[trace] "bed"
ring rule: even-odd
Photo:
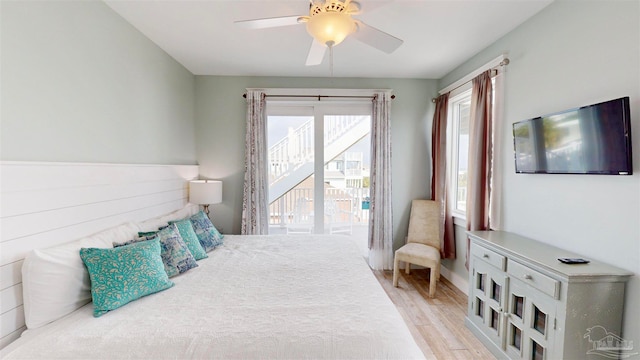
[[[112,248],[113,243],[130,239],[140,231],[149,231],[174,220],[192,216],[200,209],[187,203],[187,182],[199,174],[198,166],[60,163],[1,162],[2,237],[0,242],[1,320],[0,359],[70,358],[83,359],[163,359],[211,358],[226,359],[340,359],[403,359],[424,358],[402,318],[363,259],[356,245],[342,235],[225,236],[222,244],[209,251],[207,257],[196,261],[197,266],[171,278],[173,287],[140,298],[95,318],[89,276],[78,254],[81,248]]]
[[[357,247],[343,236],[238,236],[226,235],[223,245],[210,252],[209,257],[198,262],[198,267],[173,278],[175,287],[142,298],[97,318],[93,317],[92,303],[46,326],[25,332],[22,337],[4,349],[1,354],[3,359],[49,358],[108,359],[122,358],[145,359],[153,358],[286,359],[322,358],[333,359],[406,359],[423,358],[406,325],[359,253]]]

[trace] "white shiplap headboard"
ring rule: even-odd
[[[21,269],[24,257],[32,249],[48,247],[68,242],[129,221],[141,221],[182,208],[188,203],[188,180],[198,178],[198,165],[157,165],[25,162],[0,162],[0,348],[4,347],[19,336],[25,329],[22,296]]]

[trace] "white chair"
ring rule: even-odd
[[[413,200],[411,210],[407,240],[407,243],[395,252],[393,279],[393,286],[398,287],[399,265],[400,260],[405,262],[406,274],[410,274],[410,265],[414,264],[430,268],[430,274],[429,297],[434,298],[436,289],[436,283],[440,275],[440,231],[439,227],[440,209],[439,203],[431,200]]]
[[[313,213],[313,200],[303,197],[299,197],[296,201],[295,205],[290,217],[290,222],[287,226],[287,234],[311,234],[313,231],[314,220]]]
[[[353,214],[351,211],[351,199],[345,199],[337,200],[333,199],[325,199],[324,205],[325,223],[328,228],[330,234],[352,234],[353,222]],[[348,212],[345,208],[350,210]],[[339,200],[340,204],[337,204]]]

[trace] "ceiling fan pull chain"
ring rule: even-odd
[[[330,76],[332,77],[334,76],[333,69],[333,44],[328,44],[330,57]]]

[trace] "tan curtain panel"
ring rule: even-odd
[[[432,168],[431,191],[431,199],[440,203],[440,210],[441,258],[450,258],[452,259],[456,257],[454,232],[453,225],[453,219],[450,210],[450,205],[447,200],[449,189],[446,170],[447,134],[447,121],[449,92],[440,96],[436,100],[436,105],[432,127]]]

